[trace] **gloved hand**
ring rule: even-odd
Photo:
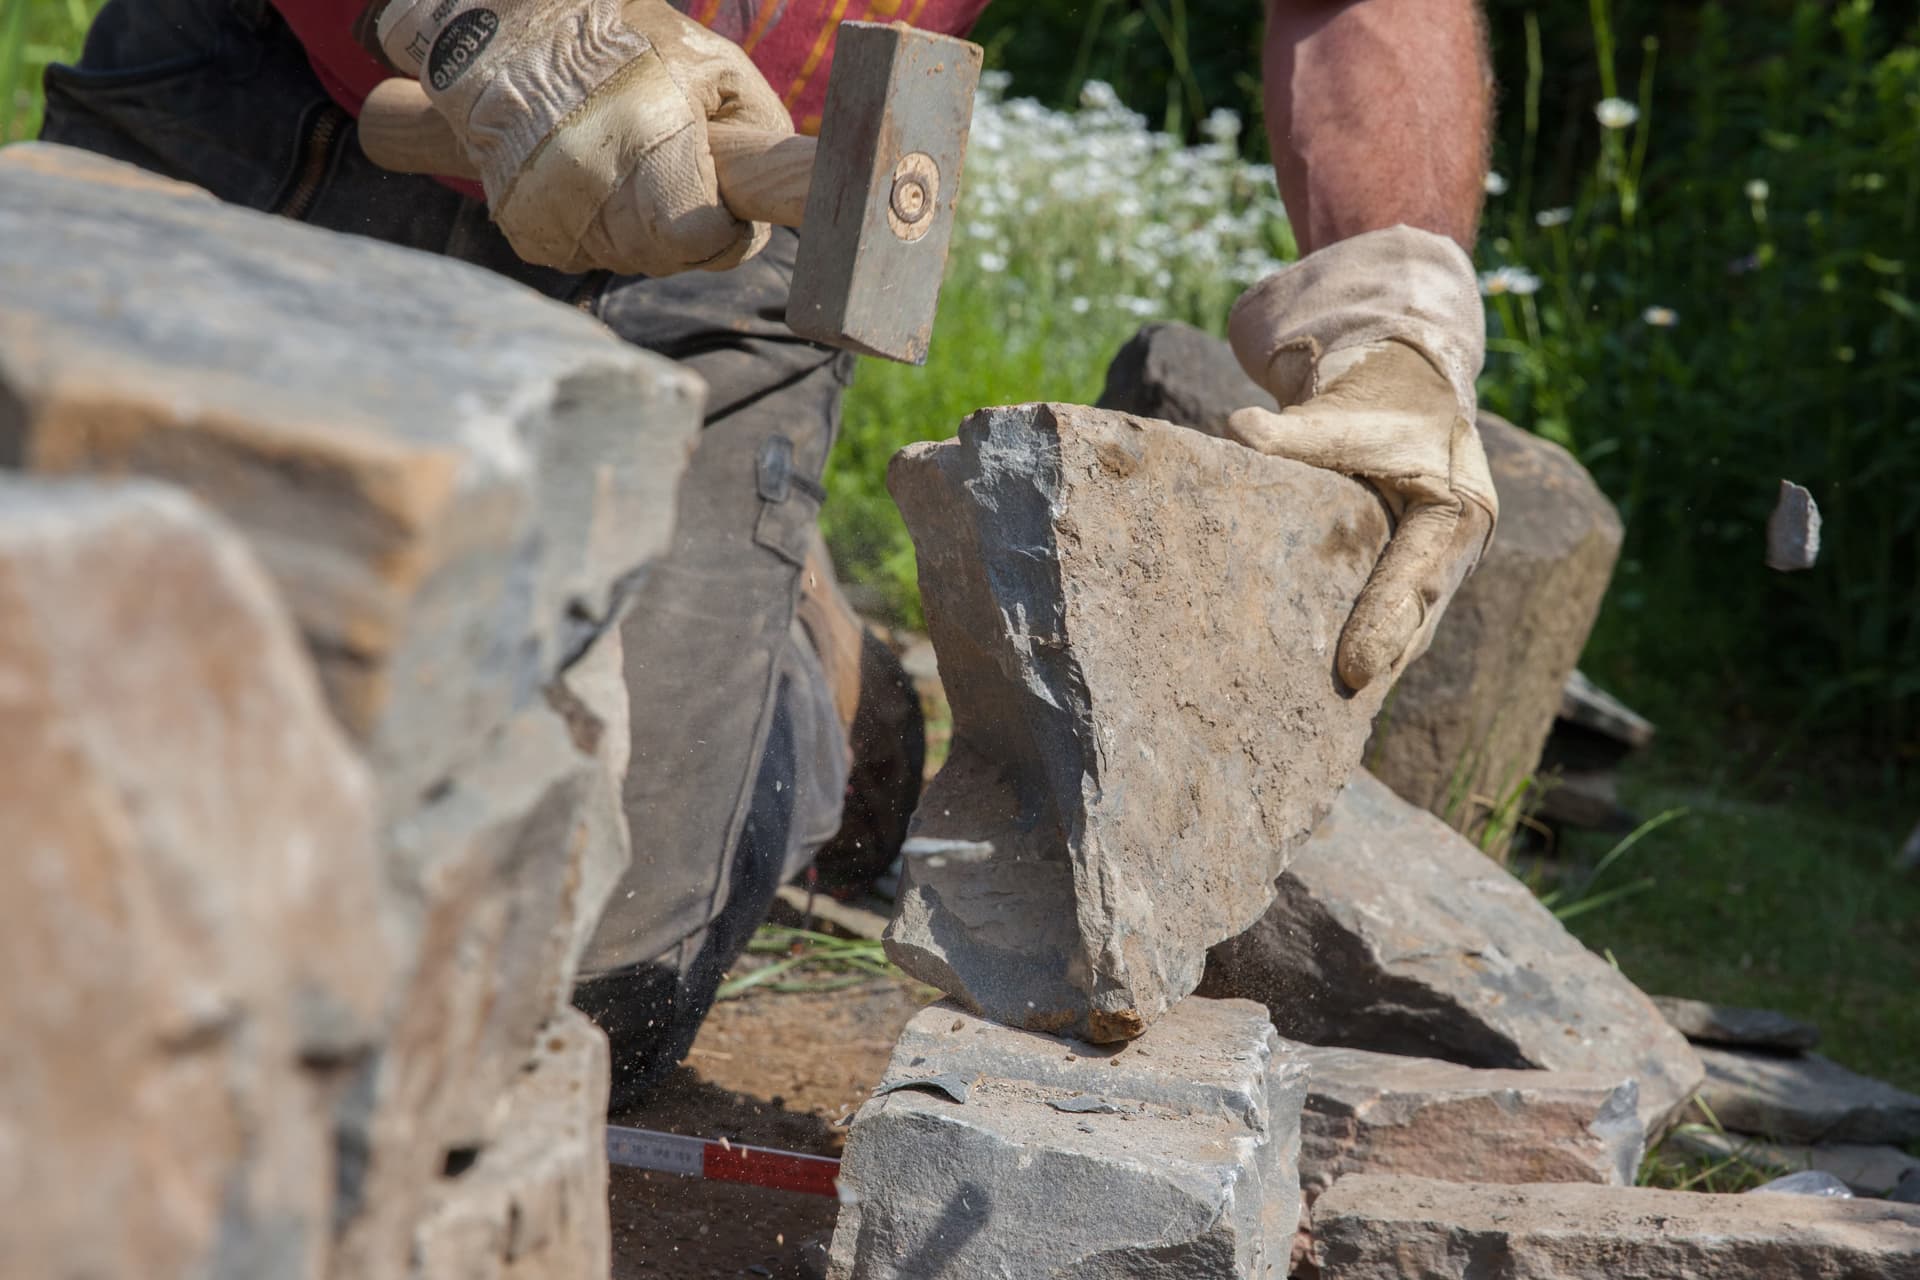
[[[1492,539],[1498,501],[1476,427],[1475,381],[1484,359],[1484,314],[1471,262],[1451,239],[1401,226],[1353,237],[1323,248],[1253,287],[1236,303],[1229,321],[1229,337],[1242,368],[1281,403],[1281,413],[1250,407],[1230,416],[1228,434],[1251,447],[1366,480],[1382,495],[1395,517],[1395,530],[1343,630],[1335,661],[1341,678],[1355,690],[1400,670],[1426,649],[1445,606]]]
[[[768,227],[735,218],[721,200],[706,132],[710,120],[790,134],[791,121],[781,102],[740,48],[658,0],[390,0],[377,26],[382,47],[398,68],[414,71],[481,176],[491,213],[517,253],[527,261],[575,272],[599,267],[623,274],[665,275],[692,268],[724,270],[754,255],[767,241]]]

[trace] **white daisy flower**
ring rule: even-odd
[[[1639,108],[1634,104],[1624,99],[1613,97],[1602,100],[1595,106],[1595,116],[1604,129],[1617,130],[1629,128],[1639,120]]]
[[[1509,188],[1508,180],[1503,175],[1496,171],[1489,171],[1484,178],[1484,188],[1487,194],[1497,197],[1505,193]]]
[[[1654,305],[1646,308],[1641,315],[1645,324],[1657,328],[1672,328],[1678,323],[1678,313],[1669,307]]]
[[[1528,296],[1537,292],[1541,284],[1540,277],[1522,268],[1508,266],[1480,274],[1481,292],[1488,297],[1509,294],[1517,296]]]
[[[1543,228],[1551,228],[1565,225],[1570,222],[1573,215],[1573,209],[1569,207],[1557,207],[1538,211],[1535,215],[1536,224]]]

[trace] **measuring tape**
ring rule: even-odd
[[[686,1136],[644,1129],[609,1125],[606,1130],[608,1160],[614,1165],[832,1197],[837,1195],[835,1184],[841,1162],[837,1159]]]

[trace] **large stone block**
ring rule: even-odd
[[[1483,412],[1478,425],[1501,506],[1498,532],[1482,561],[1451,601],[1428,652],[1406,669],[1379,718],[1366,756],[1369,769],[1395,791],[1499,852],[1512,830],[1513,800],[1534,773],[1562,702],[1563,690],[1582,650],[1610,581],[1624,532],[1618,515],[1584,468],[1561,447]]]
[[[914,816],[911,871],[887,945],[902,968],[1002,1023],[1108,1041],[1134,1035],[1195,987],[1207,947],[1253,924],[1272,898],[1272,878],[1313,828],[1354,763],[1383,690],[1348,691],[1332,668],[1338,633],[1388,534],[1383,507],[1357,482],[1158,422],[1067,405],[1030,405],[975,413],[952,442],[912,446],[895,459],[888,482],[916,541],[922,596],[955,722],[951,755]]]
[[[1885,1082],[1860,1075],[1820,1055],[1787,1056],[1702,1046],[1698,1051],[1707,1075],[1699,1096],[1718,1124],[1730,1130],[1793,1143],[1906,1143],[1920,1141],[1920,1097]]]
[[[0,460],[39,473],[144,473],[187,487],[243,530],[282,591],[315,657],[334,712],[371,757],[388,813],[407,813],[513,712],[529,704],[608,612],[615,583],[663,546],[673,522],[675,487],[702,410],[695,377],[624,343],[586,316],[476,267],[234,208],[86,154],[34,143],[0,157]]]
[[[282,601],[241,538],[184,494],[150,482],[105,485],[0,478],[0,997],[0,1205],[0,1275],[141,1280],[217,1276],[318,1277],[326,1263],[337,1163],[330,1115],[347,1077],[378,1040],[396,976],[397,943],[384,902],[371,781],[334,723]]]
[[[1338,1178],[1353,1173],[1388,1173],[1485,1183],[1585,1182],[1632,1186],[1646,1143],[1633,1080],[1590,1073],[1472,1068],[1435,1060],[1304,1045],[1294,1047],[1309,1068],[1309,1088],[1302,1119],[1301,1179],[1307,1197],[1316,1197]]]
[[[1402,796],[1446,818],[1460,830],[1478,833],[1490,815],[1534,771],[1560,705],[1561,690],[1585,643],[1611,575],[1624,532],[1617,514],[1586,472],[1564,449],[1485,412],[1478,423],[1501,506],[1499,530],[1488,553],[1451,602],[1428,652],[1405,671],[1379,720],[1366,759],[1371,770]],[[1147,325],[1120,350],[1109,369],[1101,406],[1175,421],[1213,435],[1224,435],[1227,416],[1243,406],[1276,407],[1273,399],[1245,376],[1225,341],[1182,324]]]
[[[428,1197],[428,1207],[415,1232],[411,1264],[413,1280],[599,1280],[611,1271],[605,1116],[609,1080],[608,1047],[604,1035],[581,1014],[568,1008],[544,1030],[525,1072],[511,1085],[499,1134],[475,1154],[467,1167],[435,1181]]]
[[[1889,1197],[1904,1180],[1920,1178],[1920,1159],[1895,1146],[1846,1143],[1807,1145],[1772,1142],[1752,1136],[1718,1131],[1704,1125],[1684,1125],[1668,1136],[1663,1145],[1663,1154],[1675,1153],[1719,1161],[1735,1159],[1745,1164],[1786,1174],[1810,1171],[1832,1174],[1859,1195]]]
[[[1213,950],[1203,994],[1255,998],[1266,1004],[1283,1035],[1309,1042],[1447,1059],[1467,1066],[1581,1071],[1637,1081],[1640,1114],[1650,1136],[1657,1135],[1698,1086],[1704,1071],[1689,1044],[1618,970],[1580,944],[1527,888],[1435,817],[1403,801],[1361,770],[1278,882],[1276,903],[1254,928]]]
[[[1795,1051],[1815,1048],[1820,1042],[1818,1027],[1777,1011],[1714,1004],[1691,999],[1656,995],[1649,997],[1668,1022],[1693,1042],[1720,1046]]]
[[[1781,1280],[1785,1277],[1858,1280],[1913,1280],[1920,1275],[1920,1209],[1870,1200],[1709,1194],[1569,1184],[1482,1186],[1415,1178],[1361,1175],[1343,1179],[1317,1201],[1312,1220],[1322,1280],[1625,1280]]]
[[[828,1270],[833,1280],[967,1280],[1009,1276],[1112,1280],[1122,1277],[1284,1277],[1301,1210],[1296,1164],[1306,1069],[1275,1037],[1261,1010],[1245,1002],[1188,999],[1134,1042],[1116,1050],[996,1025],[944,1001],[918,1013],[902,1034],[877,1095],[856,1113],[841,1174],[843,1204]]]

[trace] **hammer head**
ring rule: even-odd
[[[953,229],[962,168],[982,59],[980,46],[896,24],[850,22],[840,25],[786,318],[794,332],[816,341],[916,365],[924,362]]]

